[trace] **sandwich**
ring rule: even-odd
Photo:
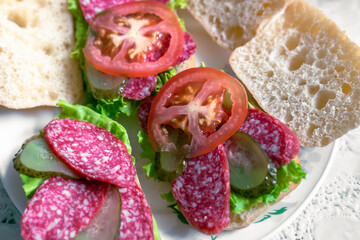
[[[95,112],[85,106],[75,105],[60,101],[59,105],[64,110],[41,130],[38,136],[33,137],[26,141],[14,159],[14,167],[20,174],[28,201],[21,220],[21,234],[24,239],[160,239],[156,223],[137,178],[136,171],[126,130],[117,122]]]
[[[75,34],[76,44],[71,57],[79,59],[87,91],[87,98],[84,104],[97,111],[116,119],[122,114],[129,116],[135,113],[140,101],[149,96],[160,88],[167,78],[184,69],[194,66],[195,62],[194,55],[197,46],[191,35],[186,32],[183,20],[179,19],[174,11],[176,7],[186,7],[185,1],[88,1],[81,0],[79,1],[69,0],[69,11],[73,14],[75,23]]]
[[[178,214],[179,219],[205,234],[217,234],[225,230],[239,229],[247,226],[270,205],[278,201],[293,190],[305,176],[297,157],[300,147],[297,137],[282,122],[258,109],[248,105],[248,99],[245,90],[238,80],[219,70],[205,67],[199,67],[186,70],[176,75],[166,82],[155,97],[143,102],[138,109],[138,115],[142,131],[139,135],[139,142],[143,149],[141,157],[148,158],[152,161],[144,167],[148,177],[156,181],[169,182],[171,190],[161,195]]]
[[[87,96],[85,104],[102,113],[102,115],[85,106],[69,104],[61,100],[58,105],[64,109],[59,116],[48,124],[40,134],[27,141],[14,159],[14,168],[19,171],[23,186],[29,201],[21,220],[22,236],[26,239],[117,239],[160,239],[156,223],[137,178],[128,137],[125,130],[119,123],[104,116],[116,117],[121,113],[129,115],[140,100],[150,95],[155,88],[181,68],[190,66],[194,61],[193,55],[196,45],[189,34],[184,32],[174,12],[163,3],[156,1],[76,1],[69,0],[69,11],[73,14],[75,29],[75,47],[70,56],[79,60],[86,86]],[[120,74],[97,68],[99,64],[94,62],[94,57],[99,49],[97,43],[102,40],[108,45],[101,46],[99,57],[108,56],[116,61],[118,67],[117,50],[124,59],[121,66],[127,66],[130,70],[121,70]],[[122,37],[115,30],[117,26],[131,29],[130,35],[135,33],[136,37],[119,43],[115,38]],[[115,41],[118,48],[109,52],[107,48],[112,46]],[[108,25],[101,24],[109,18],[115,20]],[[105,57],[99,62],[113,66]],[[142,32],[139,24],[149,27]],[[178,5],[170,1],[169,5],[174,8]],[[114,31],[107,31],[115,25]],[[122,56],[125,51],[129,56]]]

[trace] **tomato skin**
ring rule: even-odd
[[[148,131],[150,142],[156,151],[187,151],[187,158],[195,157],[209,152],[221,143],[232,136],[239,128],[246,118],[248,107],[247,96],[244,88],[238,80],[223,72],[212,68],[202,67],[185,70],[177,74],[166,83],[164,85],[156,96],[150,110],[148,122]],[[182,128],[187,135],[191,135],[191,142],[186,146],[180,146],[181,148],[171,141],[164,126],[167,125],[173,125],[174,122],[179,124],[171,127]],[[208,120],[207,116],[216,121],[223,121],[220,125],[216,126],[214,132],[205,132],[201,126],[201,119]],[[224,101],[221,97],[221,88],[227,90],[231,95],[232,105],[230,111],[220,109]],[[220,97],[206,105],[211,95]],[[187,90],[190,85],[196,94],[191,93]],[[177,95],[182,96],[183,93],[184,98],[178,98],[182,101],[175,101]],[[181,121],[183,119],[188,119],[184,125]],[[217,113],[209,111],[214,109]],[[186,99],[190,99],[187,103]],[[178,102],[180,104],[172,104]]]
[[[174,12],[164,4],[153,1],[136,1],[115,6],[102,12],[95,17],[91,24],[86,44],[83,50],[85,57],[100,71],[111,75],[133,77],[142,77],[156,74],[164,71],[171,67],[176,62],[182,51],[184,40],[183,32],[176,16]],[[145,55],[157,50],[162,53],[158,59],[147,61]],[[126,20],[132,19],[124,25],[119,25],[115,19]],[[139,53],[134,57],[132,53],[134,50]],[[151,21],[144,23],[143,19]],[[161,47],[167,47],[166,51]],[[103,37],[105,31],[106,38]],[[163,42],[170,41],[170,43]],[[109,48],[104,50],[103,48]]]

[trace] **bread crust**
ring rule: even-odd
[[[193,54],[190,58],[181,63],[175,67],[175,68],[178,73],[187,69],[195,67],[196,61],[195,62],[195,57]]]
[[[235,230],[247,227],[259,216],[262,214],[273,205],[280,201],[286,196],[290,194],[300,183],[296,184],[291,182],[289,188],[290,189],[286,192],[281,192],[279,196],[274,203],[268,204],[261,203],[259,204],[255,207],[240,213],[234,213],[230,211],[230,223],[226,228],[225,230]],[[300,164],[300,161],[298,157],[295,157],[295,161]]]

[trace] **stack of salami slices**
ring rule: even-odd
[[[52,120],[43,130],[43,137],[51,151],[59,161],[66,164],[69,169],[74,172],[77,179],[71,179],[67,177],[55,176],[46,179],[36,191],[34,195],[28,203],[21,220],[22,236],[26,239],[154,239],[152,213],[143,193],[137,182],[136,171],[132,158],[123,142],[110,132],[91,123],[68,118]]]

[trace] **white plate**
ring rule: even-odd
[[[256,222],[266,217],[267,219],[261,222],[253,224],[244,230],[226,232],[219,234],[216,240],[227,239],[259,239],[271,235],[287,221],[295,216],[316,191],[320,185],[333,160],[334,152],[337,146],[336,142],[324,148],[302,148],[300,156],[304,168],[307,173],[307,177],[294,192],[282,201],[269,209],[266,214],[259,217]],[[45,108],[22,111],[16,111],[0,108],[0,131],[2,134],[0,145],[0,150],[2,157],[0,164],[0,172],[1,180],[7,192],[17,208],[22,212],[26,204],[26,199],[21,187],[21,182],[19,176],[12,166],[12,158],[19,149],[24,140],[35,134],[49,122],[55,114],[55,110],[50,108]],[[137,159],[137,170],[143,189],[157,221],[161,233],[162,239],[205,239],[210,240],[211,236],[206,236],[179,222],[175,214],[173,214],[171,209],[167,208],[168,203],[161,199],[160,194],[169,191],[169,185],[165,183],[156,183],[152,180],[147,179],[144,172],[141,168],[143,164],[147,163],[147,159]],[[135,157],[141,151],[137,143],[137,139],[136,135],[139,128],[136,120],[123,118],[121,122],[128,129],[133,150]],[[286,210],[281,214],[275,214],[275,210]]]
[[[242,230],[225,232],[217,235],[217,240],[228,239],[258,239],[269,237],[273,234],[287,222],[294,218],[298,212],[302,209],[315,193],[328,171],[333,160],[334,152],[337,148],[337,141],[324,148],[302,148],[300,156],[304,169],[307,173],[307,177],[294,192],[279,203],[270,208],[266,213],[258,218],[255,222],[266,218],[266,220],[253,224],[249,227]],[[0,150],[1,154],[0,163],[0,177],[5,188],[17,208],[22,212],[25,207],[26,201],[18,175],[12,166],[12,157],[20,148],[24,140],[35,134],[51,120],[58,110],[54,108],[38,108],[27,110],[10,110],[0,106]],[[202,234],[179,222],[172,210],[166,207],[167,203],[160,197],[160,193],[170,191],[167,183],[156,183],[152,180],[147,180],[141,166],[148,161],[137,159],[137,169],[143,188],[158,224],[163,239],[211,239],[211,237]],[[230,52],[219,48],[196,22],[188,14],[180,13],[185,17],[188,31],[193,34],[198,46],[197,55],[197,63],[204,61],[206,66],[229,70],[227,63]],[[127,119],[122,119],[130,134],[135,157],[140,152],[136,136],[138,127],[136,123]],[[313,0],[313,4],[318,2],[320,7],[333,7],[337,3],[346,1],[317,1]],[[346,27],[344,17],[345,12],[335,14],[335,22],[338,18],[340,24]],[[354,13],[354,8],[349,7],[350,0],[346,2],[347,15]],[[356,37],[359,32],[351,31],[355,29],[355,24],[349,25],[350,31]],[[356,0],[351,2],[356,5]]]

